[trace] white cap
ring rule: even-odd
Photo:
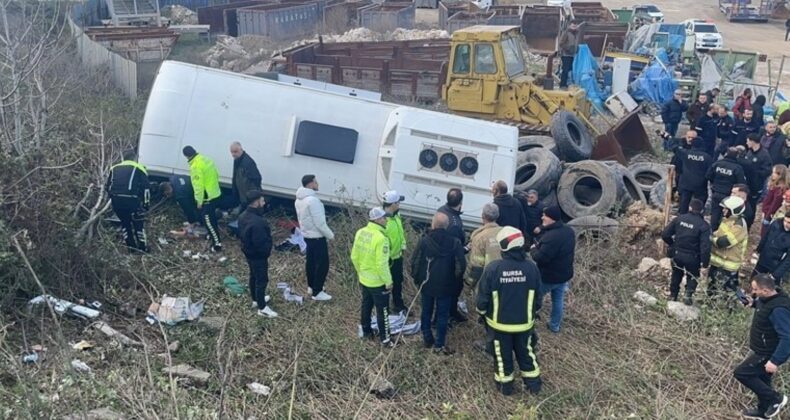
[[[377,208],[372,208],[369,212],[369,220],[373,221],[385,217],[387,213],[380,207],[375,207]]]
[[[404,201],[405,197],[394,190],[390,190],[392,191],[388,191],[383,194],[382,199],[383,203],[388,204],[392,204]]]

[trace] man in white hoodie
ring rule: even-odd
[[[334,239],[334,234],[327,224],[324,206],[315,193],[320,188],[315,175],[303,175],[302,180],[302,187],[297,190],[295,205],[299,224],[307,245],[306,258],[306,271],[308,286],[308,290],[312,295],[312,299],[316,301],[326,301],[331,300],[331,296],[323,291],[324,286],[329,269],[329,257],[327,241]]]

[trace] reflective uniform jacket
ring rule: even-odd
[[[363,286],[374,288],[392,284],[392,280],[389,265],[389,241],[385,234],[385,228],[373,222],[369,222],[364,228],[359,229],[356,233],[351,254],[351,259],[357,273],[359,281]]]
[[[109,195],[114,202],[113,205],[119,205],[131,208],[137,208],[141,206],[147,208],[150,201],[150,194],[146,168],[142,164],[130,160],[126,160],[112,167],[107,182],[106,189]]]
[[[491,222],[484,225],[472,232],[470,240],[469,262],[466,275],[467,283],[474,288],[481,276],[485,267],[490,263],[501,259],[500,245],[496,240],[496,236],[502,228],[498,224]]]
[[[722,221],[718,229],[714,232],[712,240],[712,245],[711,265],[732,272],[738,272],[746,257],[748,242],[748,232],[744,218],[731,216]]]
[[[540,274],[536,265],[521,251],[503,252],[503,259],[492,263],[486,266],[479,282],[476,308],[479,314],[484,316],[488,326],[497,331],[505,333],[515,333],[528,332],[533,328],[537,302],[536,301],[540,279]]]
[[[390,243],[390,255],[389,253],[390,260],[396,260],[401,258],[406,247],[405,235],[401,215],[397,213],[396,214],[387,216],[387,224],[385,229],[385,233]]]
[[[219,175],[214,163],[212,160],[200,154],[196,154],[193,158],[189,160],[190,170],[190,175],[196,203],[200,205],[204,202],[216,199],[221,195],[219,183]]]

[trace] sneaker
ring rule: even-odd
[[[268,306],[267,305],[264,309],[260,310],[258,310],[258,315],[263,316],[269,318],[277,318],[278,314]]]
[[[254,300],[252,300],[251,307],[253,308],[257,308],[258,306],[256,301]],[[266,295],[265,297],[265,301],[267,304],[270,300],[271,299],[269,295]]]
[[[318,295],[312,296],[312,300],[317,301],[328,301],[332,299],[332,296],[322,291],[317,294]]]
[[[742,412],[742,417],[746,419],[761,420],[766,420],[768,419],[763,412],[763,411],[757,408],[749,408],[751,409],[747,409]]]
[[[779,402],[775,403],[768,407],[768,408],[765,412],[765,417],[770,418],[775,417],[788,402],[788,397],[784,394]]]
[[[313,294],[312,292],[312,288],[308,286],[307,289],[307,293],[308,295],[312,295]]]
[[[381,346],[386,349],[391,349],[395,348],[395,343],[393,342],[394,341],[388,340],[384,342],[381,342]]]
[[[443,347],[434,348],[433,351],[434,354],[447,355],[447,356],[452,355],[456,352],[446,346],[445,346]]]

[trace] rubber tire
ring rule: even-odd
[[[558,158],[552,153],[546,149],[542,148],[536,148],[523,152],[518,152],[518,161],[516,175],[516,184],[513,189],[517,190],[526,191],[530,189],[535,189],[542,196],[546,195],[556,188],[560,177],[562,173],[562,165]],[[521,182],[520,179],[526,177],[531,168],[535,169],[529,178]]]
[[[650,199],[649,203],[654,207],[659,210],[664,210],[666,191],[666,179],[662,179],[661,181],[657,182],[651,190],[650,195]]]
[[[566,170],[560,178],[557,190],[558,203],[562,210],[573,219],[586,216],[601,215],[608,215],[618,204],[618,189],[621,188],[618,182],[618,177],[606,163],[598,161],[587,160],[568,165]],[[600,188],[590,185],[578,185],[579,181],[590,177],[599,183]],[[597,201],[591,202],[595,197],[589,198],[585,201],[581,201],[577,194],[587,195],[587,191],[597,195]]]
[[[612,161],[606,163],[617,176],[618,182],[618,197],[620,205],[619,210],[623,211],[629,206],[635,202],[639,201],[646,202],[645,196],[635,178],[629,170],[618,162]]]
[[[559,150],[556,143],[552,137],[536,135],[532,135],[528,136],[523,136],[518,138],[518,151],[525,151],[536,148],[543,148],[548,150],[562,160],[562,156],[559,154]]]
[[[617,234],[619,227],[619,221],[603,216],[583,216],[585,217],[576,218],[568,222],[567,225],[573,229],[576,235],[577,241],[587,234],[592,233],[594,238],[600,238],[606,240],[610,239]]]
[[[588,129],[579,119],[576,115],[566,111],[558,111],[552,118],[550,131],[554,140],[557,145],[560,155],[564,157],[567,162],[576,162],[589,159],[592,153],[593,146],[591,134]]]
[[[650,162],[637,162],[629,165],[628,168],[645,195],[649,196],[654,185],[658,182],[665,179],[667,175],[669,166],[670,165]]]
[[[558,206],[558,203],[556,191],[552,190],[552,191],[545,195],[546,196],[541,196],[540,200],[539,200],[545,207]]]

